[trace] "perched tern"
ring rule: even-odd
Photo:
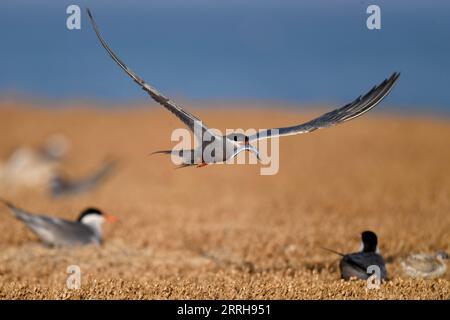
[[[324,114],[317,118],[302,124],[288,127],[263,130],[253,135],[249,136],[239,133],[235,133],[223,136],[214,133],[197,117],[183,109],[146,82],[130,69],[112,50],[103,38],[89,9],[86,10],[97,37],[104,48],[113,60],[145,91],[158,103],[178,117],[194,134],[195,138],[200,142],[196,149],[186,150],[170,150],[154,152],[159,153],[175,155],[182,159],[182,167],[197,165],[199,167],[205,166],[209,164],[222,163],[232,159],[243,151],[249,151],[255,154],[259,160],[259,151],[249,143],[262,139],[306,133],[319,129],[329,127],[355,118],[360,116],[374,107],[387,96],[399,78],[400,74],[396,72],[377,86],[373,87],[369,92],[340,108]],[[211,148],[212,143],[220,148]],[[214,150],[211,152],[205,152],[205,150]]]
[[[34,232],[45,245],[58,247],[65,246],[72,246],[94,244],[99,246],[102,242],[102,226],[105,221],[114,222],[118,219],[111,215],[104,213],[98,209],[94,208],[88,208],[81,213],[76,221],[71,221],[59,218],[41,215],[35,215],[28,212],[15,206],[6,200],[0,199],[0,202],[4,203],[10,210],[13,216],[20,220],[30,229]]]
[[[377,237],[375,233],[371,231],[364,231],[361,236],[362,238],[362,249],[358,252],[348,254],[344,254],[336,251],[325,248],[324,249],[341,256],[342,257],[340,264],[341,278],[347,280],[353,277],[365,280],[369,278],[372,274],[367,271],[370,266],[375,266],[379,267],[381,280],[387,280],[387,272],[385,266],[385,262],[382,256],[379,252],[377,244]]]

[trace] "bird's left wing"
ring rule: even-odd
[[[13,216],[23,221],[30,220],[34,215],[22,209],[17,207],[10,202],[2,198],[0,198],[0,202],[4,204],[10,211]]]
[[[249,141],[253,141],[275,137],[281,136],[294,135],[311,132],[315,130],[332,126],[355,118],[360,116],[373,108],[387,96],[399,78],[400,74],[395,72],[387,79],[377,86],[375,86],[367,93],[363,96],[360,96],[353,101],[340,108],[336,109],[310,121],[296,126],[287,127],[263,130],[249,137]]]

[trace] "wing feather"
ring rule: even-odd
[[[158,103],[174,114],[177,117],[193,132],[195,133],[194,127],[196,124],[201,126],[203,132],[208,129],[206,126],[202,124],[201,120],[197,117],[178,106],[172,101],[159,92],[157,90],[147,83],[128,67],[112,50],[106,42],[101,35],[94,19],[89,9],[86,10],[93,28],[100,42],[104,48],[113,60],[145,91]]]
[[[272,137],[281,136],[293,135],[311,132],[315,130],[329,127],[359,117],[373,108],[387,96],[399,78],[400,74],[395,72],[391,76],[390,78],[386,79],[377,86],[375,86],[368,92],[364,96],[360,96],[351,102],[339,108],[324,114],[308,122],[299,125],[287,127],[264,130],[257,133],[249,137],[249,141],[253,141]]]

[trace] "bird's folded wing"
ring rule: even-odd
[[[386,79],[380,84],[374,87],[367,93],[363,96],[360,96],[350,103],[340,108],[336,109],[310,121],[299,125],[288,127],[264,130],[257,133],[249,137],[249,141],[253,141],[263,139],[274,137],[300,134],[314,131],[315,130],[332,126],[355,118],[365,113],[373,108],[388,95],[400,76],[400,73],[393,73],[390,78]]]
[[[23,221],[25,222],[30,221],[34,219],[35,215],[32,214],[22,209],[17,207],[10,202],[1,198],[0,197],[0,202],[1,202],[10,209],[11,214],[18,219]]]
[[[114,61],[144,90],[157,102],[174,114],[186,125],[187,125],[189,129],[195,133],[194,128],[195,125],[200,125],[203,131],[207,130],[206,126],[202,124],[201,120],[192,114],[186,111],[177,105],[154,88],[148,84],[135,73],[125,65],[124,61],[121,61],[108,45],[105,40],[101,36],[97,26],[93,17],[89,9],[87,9],[87,12],[94,30],[98,38],[102,45]]]
[[[10,210],[13,216],[18,219],[25,223],[29,228],[40,236],[44,236],[50,233],[54,234],[58,233],[64,236],[64,233],[76,231],[79,227],[77,223],[63,219],[41,215],[37,215],[30,213],[25,210],[20,208],[5,200],[0,197],[0,202],[6,205]]]
[[[368,266],[366,262],[357,255],[348,254],[350,255],[345,255],[343,259],[346,262],[355,268],[359,270],[364,273],[367,273],[367,268]]]

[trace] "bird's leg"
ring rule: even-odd
[[[204,162],[202,162],[196,166],[198,167],[196,168],[200,168],[208,165],[208,163]]]

